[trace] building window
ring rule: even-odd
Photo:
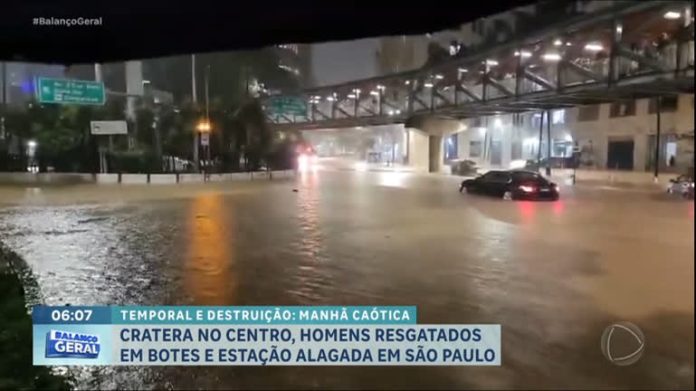
[[[582,106],[578,108],[578,116],[577,118],[578,122],[587,121],[595,121],[599,119],[599,113],[600,105],[591,105],[589,106]]]
[[[542,125],[542,121],[544,114],[540,113],[533,113],[531,119],[531,126],[533,129],[537,129]]]
[[[556,110],[552,111],[552,124],[564,124],[565,122],[565,110]]]
[[[279,47],[278,48],[291,51],[295,54],[298,54],[299,50],[299,49],[298,45],[294,44],[281,44],[277,46]]]
[[[635,109],[636,105],[635,100],[624,102],[615,102],[611,104],[610,117],[616,117],[631,116],[635,115]]]
[[[469,146],[469,157],[472,158],[477,158],[481,156],[481,150],[482,142],[480,141],[470,141]]]
[[[573,141],[554,139],[552,145],[552,157],[559,157],[563,158],[572,156],[573,152]]]
[[[661,98],[661,112],[673,112],[677,111],[678,103],[678,96],[666,96]],[[656,113],[657,103],[657,98],[653,98],[649,100],[648,113],[652,114]]]

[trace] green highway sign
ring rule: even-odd
[[[304,99],[305,98],[289,96],[275,96],[268,99],[266,104],[268,113],[269,112],[276,115],[292,115],[307,117],[307,105]]]
[[[47,78],[39,77],[36,86],[36,95],[39,103],[59,104],[100,105],[104,105],[105,101],[105,91],[104,84],[101,82],[78,80]]]

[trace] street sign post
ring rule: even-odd
[[[124,134],[128,134],[127,125],[127,121],[91,121],[90,124],[91,134],[96,135],[107,135]]]
[[[39,103],[56,104],[100,105],[105,104],[105,90],[103,82],[65,79],[47,78],[39,77],[36,84],[36,96]]]
[[[307,115],[307,106],[305,101],[302,97],[286,96],[275,96],[269,98],[266,103],[269,112],[275,115],[290,115],[306,117]]]
[[[128,133],[126,121],[90,121],[90,132],[92,135],[99,136],[108,135],[108,151],[113,152],[113,135],[127,135]],[[104,173],[108,172],[106,155],[107,149],[102,146],[101,139],[98,147],[100,166],[100,172]]]

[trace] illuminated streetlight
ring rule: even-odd
[[[346,96],[350,99],[355,99],[356,97],[356,95],[354,94],[349,94]]]
[[[405,85],[410,85],[410,80],[406,80],[405,83]]]
[[[328,101],[332,102],[336,99],[332,96],[327,96],[326,99]]]
[[[458,72],[462,73],[466,73],[469,71],[465,68],[458,68]]]
[[[32,140],[30,140],[27,142],[27,146],[30,148],[36,148],[37,144],[38,145],[36,141]]]
[[[604,49],[602,45],[602,44],[594,42],[595,43],[589,43],[585,45],[584,49],[588,51],[597,52],[601,51]]]
[[[435,76],[434,74],[434,78],[438,80],[442,80],[444,77],[444,76],[440,74],[436,74]]]
[[[370,95],[375,96],[379,96],[379,92],[375,90],[371,90],[373,91],[370,91]]]
[[[522,51],[517,51],[513,54],[516,56],[520,56],[523,58],[528,58],[532,56],[532,53],[528,51],[524,51],[524,50]]]
[[[553,46],[561,46],[563,43],[561,39],[558,39],[554,40],[553,44],[555,45]]]
[[[433,87],[433,83],[429,82],[426,82],[424,85],[424,87],[428,88],[432,88]]]
[[[681,15],[679,12],[675,11],[668,11],[663,15],[665,19],[669,19],[671,20],[678,19],[682,16]]]
[[[397,108],[396,113],[398,115],[402,114],[401,113],[401,110],[398,110]]]
[[[386,87],[383,85],[379,84],[378,86],[377,84],[377,89],[384,91]]]
[[[202,120],[197,124],[196,128],[200,133],[210,132],[212,128],[211,127],[211,123],[206,120]]]
[[[491,59],[487,59],[485,62],[486,65],[491,66],[497,66],[499,64],[498,61]]]
[[[561,55],[557,53],[547,53],[542,56],[542,58],[546,61],[557,61],[561,60]]]

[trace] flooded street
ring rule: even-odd
[[[498,323],[502,325],[502,367],[281,368],[200,367],[196,368],[71,368],[79,388],[144,388],[167,387],[182,389],[279,388],[583,388],[668,389],[694,387],[694,203],[668,199],[646,192],[579,187],[562,189],[559,203],[508,202],[457,193],[457,178],[389,172],[318,172],[302,174],[292,180],[177,186],[81,186],[32,189],[0,187],[0,241],[21,255],[34,273],[44,303],[51,305],[417,305],[419,323]],[[629,367],[612,366],[602,355],[599,341],[605,327],[616,321],[630,321],[641,327],[646,337],[646,352],[639,362]]]

